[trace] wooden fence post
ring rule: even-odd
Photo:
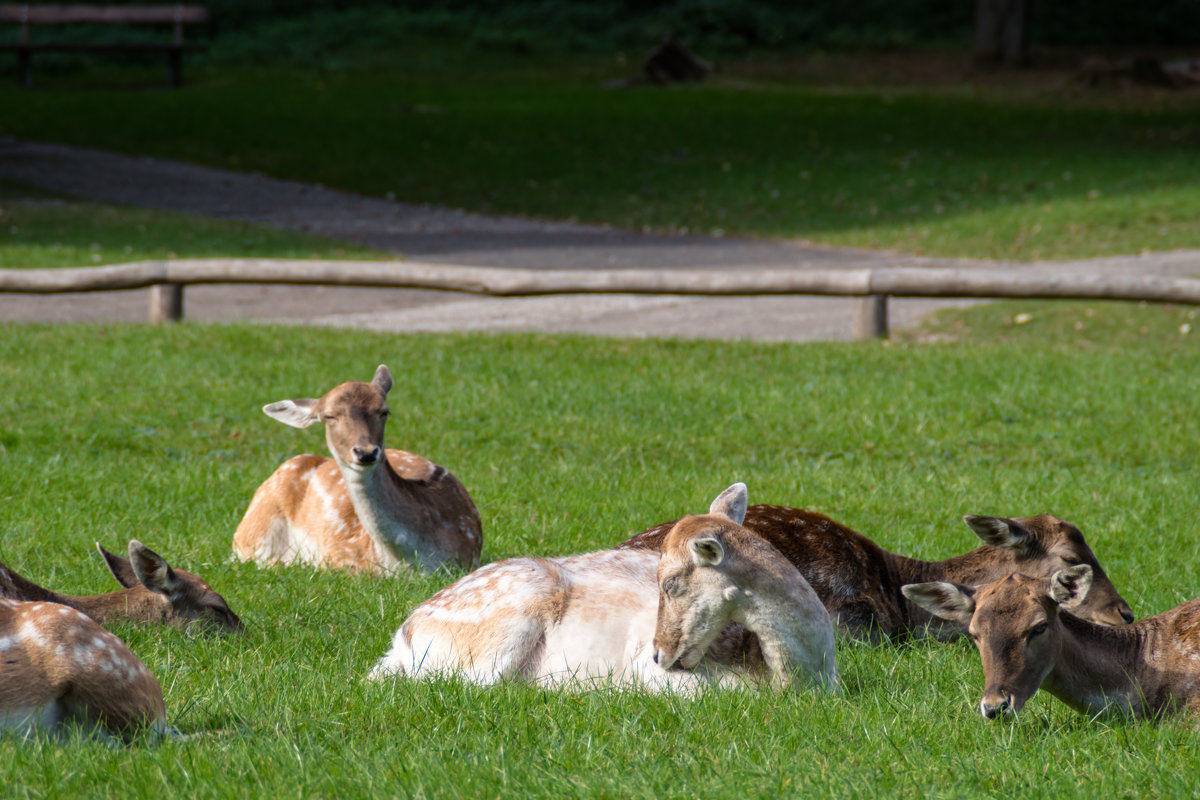
[[[859,340],[878,338],[885,339],[889,337],[887,295],[871,295],[862,297],[858,300],[854,331],[854,339]]]
[[[151,324],[160,324],[168,322],[179,322],[183,316],[183,284],[159,284],[151,287],[149,298],[149,316]]]

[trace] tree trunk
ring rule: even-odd
[[[1014,67],[1026,65],[1029,59],[1030,21],[1029,0],[976,0],[974,47],[975,60],[978,64],[987,66]]]

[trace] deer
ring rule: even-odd
[[[165,723],[165,707],[161,688],[156,678],[122,641],[81,611],[57,603],[20,601],[0,597],[0,729],[27,736],[41,729],[61,739],[75,729],[107,740],[127,742],[140,735],[171,736],[174,732]]]
[[[1120,628],[1097,625],[1075,615],[1096,583],[1093,567],[1083,564],[1054,572],[1049,579],[1013,574],[982,586],[965,586],[950,582],[932,582],[902,587],[905,595],[935,615],[968,627],[980,653],[985,681],[979,712],[988,719],[1017,714],[1041,687],[1076,711],[1093,716],[1103,713],[1136,718],[1159,718],[1182,711],[1193,714],[1200,709],[1200,599],[1194,599],[1174,608]]]
[[[370,382],[345,382],[318,398],[288,399],[269,404],[262,409],[268,416],[293,427],[304,428],[318,422],[324,424],[326,443],[333,458],[304,453],[287,460],[258,488],[233,538],[235,558],[264,567],[297,563],[376,575],[394,575],[407,571],[432,572],[444,567],[477,567],[481,553],[482,533],[479,515],[465,488],[448,470],[418,455],[384,447],[384,430],[389,412],[386,398],[394,382],[387,367],[380,364]]]
[[[704,626],[688,621],[672,626],[688,645],[667,657],[655,644],[659,620],[674,620],[673,612],[660,613],[659,554],[642,549],[608,550],[555,558],[519,557],[488,564],[445,588],[413,610],[394,635],[392,645],[366,677],[375,682],[398,674],[418,679],[452,675],[483,686],[513,679],[551,687],[571,686],[587,689],[609,686],[691,694],[707,686],[742,686],[758,682],[773,668],[782,672],[767,678],[774,685],[794,685],[797,673],[807,666],[807,656],[790,658],[798,641],[810,639],[787,626],[824,625],[831,640],[833,628],[824,610],[812,619],[784,614],[767,624],[769,613],[758,613],[738,598],[701,617]],[[689,517],[678,537],[680,551],[687,551],[689,537],[715,539],[723,553],[725,583],[683,576],[683,564],[670,567],[677,586],[695,584],[697,595],[750,578],[758,580],[748,592],[758,592],[767,604],[803,594],[803,579],[778,565],[756,577],[745,566],[771,557],[771,553],[747,536],[730,535],[745,507],[746,486],[737,483],[713,501],[707,516]],[[824,651],[819,683],[836,674],[832,650]],[[723,617],[745,620],[745,630],[712,621]],[[685,601],[672,594],[671,608],[682,613]],[[779,579],[788,585],[767,590],[759,584]],[[741,544],[754,543],[751,553],[741,553]],[[799,605],[811,610],[815,594]],[[667,668],[679,662],[691,669]],[[781,643],[777,630],[788,640]]]
[[[1055,571],[1082,562],[1092,567],[1095,580],[1089,599],[1076,611],[1076,615],[1107,626],[1129,624],[1134,618],[1133,612],[1111,583],[1077,526],[1049,514],[1020,518],[966,515],[963,522],[985,543],[983,547],[940,561],[923,561],[888,552],[867,537],[817,512],[775,505],[749,506],[743,525],[775,547],[798,568],[825,605],[839,633],[852,640],[871,643],[911,638],[953,639],[966,632],[961,625],[937,617],[906,598],[900,590],[904,584],[944,580],[973,585],[991,582],[1016,570],[1033,576],[1048,576]],[[658,549],[676,521],[658,524],[616,546],[620,549]]]
[[[38,585],[0,563],[0,597],[22,601],[36,601],[60,604],[78,610],[105,627],[120,623],[168,625],[184,631],[225,632],[241,632],[244,625],[223,598],[198,576],[180,569],[174,569],[160,556],[134,538],[128,545],[129,559],[108,552],[97,542],[96,547],[114,577],[124,589],[99,595],[72,596],[59,594]]]

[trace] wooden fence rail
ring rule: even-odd
[[[97,268],[24,270],[0,270],[0,293],[44,294],[120,290],[152,287],[150,318],[157,322],[183,318],[183,286],[206,284],[282,284],[433,289],[502,297],[572,294],[636,294],[726,296],[818,295],[864,297],[856,325],[858,336],[887,336],[886,297],[1092,299],[1161,302],[1200,305],[1200,279],[979,269],[901,267],[831,270],[729,268],[723,269],[606,270],[528,270],[402,262],[199,259],[143,262]]]

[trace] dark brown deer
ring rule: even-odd
[[[344,382],[317,399],[282,400],[263,407],[266,414],[292,427],[305,428],[317,422],[324,424],[326,442],[333,458],[307,454],[293,457],[281,465],[256,492],[232,539],[236,558],[266,566],[295,563],[388,575],[411,569],[430,572],[444,566],[478,567],[482,544],[481,518],[466,490],[453,474],[419,455],[384,447],[384,431],[389,412],[386,397],[394,382],[387,366],[379,365],[371,382]]]
[[[821,514],[800,509],[759,504],[749,508],[743,525],[768,541],[799,569],[822,600],[837,628],[851,637],[875,641],[883,637],[916,636],[954,637],[964,631],[962,624],[944,621],[904,597],[901,591],[903,584],[945,580],[972,585],[987,583],[1016,571],[1046,577],[1058,570],[1082,562],[1092,567],[1095,577],[1092,594],[1075,612],[1080,616],[1109,626],[1131,623],[1134,614],[1112,585],[1077,527],[1051,515],[1017,519],[967,515],[963,520],[986,545],[943,561],[921,561],[888,552],[866,537]],[[659,550],[663,539],[676,521],[656,525],[617,547]]]
[[[223,598],[203,580],[192,573],[170,567],[164,559],[135,539],[129,542],[129,560],[108,552],[97,543],[97,548],[112,574],[125,589],[100,595],[72,596],[59,594],[38,585],[0,564],[0,597],[22,601],[35,601],[62,604],[81,611],[102,625],[126,622],[169,625],[184,630],[198,629],[225,632],[242,631],[242,623]]]
[[[934,614],[967,627],[980,652],[986,684],[979,708],[985,719],[1018,712],[1041,687],[1076,710],[1091,715],[1110,711],[1134,717],[1158,717],[1181,710],[1195,713],[1200,707],[1200,599],[1121,628],[1099,626],[1075,617],[1094,584],[1094,570],[1085,564],[1056,572],[1048,579],[1013,574],[987,585],[971,587],[942,581],[902,587],[905,595]]]

